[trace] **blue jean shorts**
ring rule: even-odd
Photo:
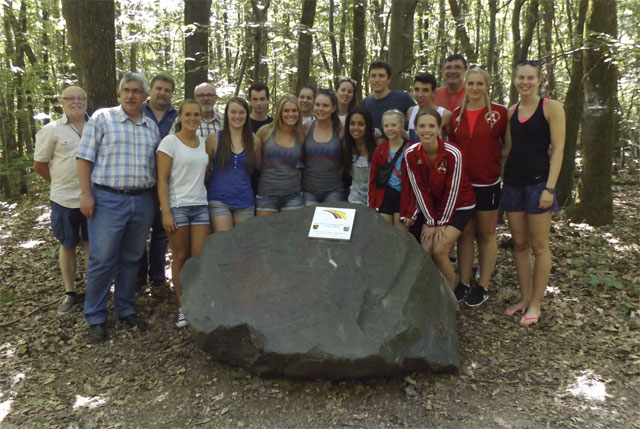
[[[304,207],[304,199],[301,192],[294,193],[284,196],[270,196],[256,195],[256,211],[277,212],[298,209]]]
[[[251,206],[239,208],[226,204],[221,201],[215,200],[209,200],[208,203],[209,217],[226,216],[231,216],[235,219],[239,219],[253,217],[255,216],[255,206]]]
[[[310,192],[304,191],[303,194],[306,205],[328,202],[332,202],[345,201],[345,194],[344,189],[340,188],[332,191],[320,193]]]
[[[183,227],[193,225],[209,225],[210,223],[208,207],[205,205],[200,205],[196,206],[171,207],[170,210],[177,227]]]
[[[502,209],[506,212],[516,212],[523,211],[529,214],[539,214],[544,213],[550,210],[554,212],[558,211],[557,197],[554,193],[552,206],[546,209],[539,209],[539,201],[541,194],[546,186],[546,182],[530,185],[512,185],[504,184],[502,189],[501,202]]]
[[[81,212],[79,208],[68,208],[51,201],[51,227],[54,235],[63,247],[71,248],[76,246],[80,240],[87,241],[89,240],[87,225],[87,220]]]

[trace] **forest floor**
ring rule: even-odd
[[[618,179],[614,188],[615,218],[613,224],[598,228],[568,222],[562,213],[555,217],[551,237],[554,266],[539,325],[522,328],[515,318],[504,317],[503,310],[519,298],[506,225],[499,226],[499,260],[489,301],[478,309],[461,308],[457,319],[462,361],[459,375],[411,374],[405,377],[338,382],[261,379],[243,370],[214,361],[192,343],[189,330],[175,328],[175,299],[167,286],[161,293],[145,293],[138,297],[137,310],[153,327],[147,332],[128,330],[113,321],[108,324],[110,342],[96,345],[87,344],[87,327],[79,305],[67,316],[55,313],[63,289],[57,262],[57,246],[49,228],[49,210],[43,186],[39,197],[27,197],[18,204],[0,202],[0,427],[115,428],[302,427],[459,427],[526,428],[549,427],[588,428],[640,428],[640,197],[637,180]],[[77,283],[84,288],[83,277]]]

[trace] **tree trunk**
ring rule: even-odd
[[[614,43],[617,38],[617,9],[615,0],[590,0],[584,30],[585,49],[584,54],[584,69],[586,73],[584,80],[584,89],[586,113],[584,117],[582,139],[584,160],[581,180],[578,191],[578,203],[573,216],[575,220],[582,220],[594,226],[608,224],[613,220],[612,189],[612,158],[615,140],[616,116],[615,112],[617,89],[617,75]]]
[[[526,59],[529,51],[538,17],[538,0],[530,0],[525,19],[525,28],[524,35],[521,39],[520,30],[520,20],[521,8],[527,0],[516,0],[512,16],[513,51],[512,60],[512,70],[514,70],[519,61]],[[510,85],[509,105],[514,104],[518,100],[518,95],[515,86]]]
[[[477,62],[478,54],[471,43],[467,31],[466,31],[464,18],[461,12],[458,4],[456,0],[448,0],[452,15],[456,23],[456,40],[461,43],[463,52],[464,52],[468,62],[474,63]]]
[[[499,80],[499,78],[496,72],[498,64],[497,60],[498,56],[496,52],[496,28],[497,0],[489,0],[489,42],[487,52],[487,70],[492,80],[491,88],[492,90],[491,94],[495,94],[495,82]]]
[[[352,52],[351,77],[357,82],[356,91],[356,100],[360,101],[363,97],[362,84],[362,77],[366,52],[366,10],[367,4],[366,0],[354,0],[353,7],[353,39]]]
[[[389,62],[393,71],[391,84],[391,88],[399,90],[406,90],[411,85],[412,81],[411,71],[413,64],[414,22],[415,9],[419,0],[393,0],[391,8],[391,27],[389,47]]]
[[[68,29],[71,48],[71,56],[75,64],[78,83],[88,94],[87,106],[90,113],[101,107],[109,107],[117,104],[117,88],[115,62],[115,10],[114,1],[68,0],[62,0],[63,15]]]
[[[185,0],[184,5],[184,22],[187,29],[185,33],[185,97],[193,97],[195,87],[200,83],[208,81],[208,57],[209,53],[208,46],[209,21],[211,10],[211,0]]]
[[[444,61],[447,56],[447,50],[449,38],[448,35],[445,35],[446,13],[446,9],[445,0],[439,0],[438,30],[437,35],[437,42],[441,49],[438,49],[437,56],[436,66],[438,71],[442,70],[443,64],[444,66]]]
[[[341,73],[340,67],[338,59],[338,50],[337,41],[335,35],[334,15],[335,15],[335,0],[329,0],[329,13],[328,17],[329,37],[330,45],[331,49],[332,63],[332,67],[329,72],[332,76],[331,82],[332,82],[331,87],[335,88],[340,77]]]
[[[542,56],[540,57],[544,59],[543,65],[544,69],[545,83],[544,87],[546,96],[553,99],[557,99],[555,76],[554,72],[553,49],[554,7],[553,2],[555,0],[542,0],[543,10],[543,33]]]
[[[303,0],[302,7],[302,14],[300,23],[297,62],[297,67],[298,73],[296,87],[296,94],[302,86],[309,83],[311,58],[312,58],[312,34],[310,30],[312,29],[316,10],[316,0]]]
[[[267,40],[267,33],[266,24],[268,11],[270,4],[270,0],[264,2],[260,2],[256,0],[252,0],[251,3],[253,13],[254,21],[256,25],[254,29],[253,58],[253,73],[252,77],[254,82],[266,82],[268,70],[267,63],[262,59],[266,56]]]
[[[2,152],[2,163],[0,169],[4,174],[0,175],[0,184],[5,198],[10,198],[12,193],[8,173],[10,170],[12,161],[15,156],[16,146],[15,99],[14,85],[7,85],[6,88],[0,88],[4,94],[2,98],[1,112],[2,114],[0,119],[3,123],[2,132],[3,143]],[[5,52],[5,63],[1,67],[11,70],[14,64],[15,48],[13,39],[12,20],[12,3],[8,1],[3,4],[4,13],[3,20]]]
[[[556,186],[556,193],[560,207],[567,207],[572,200],[572,193],[574,184],[575,164],[576,151],[581,118],[583,114],[584,99],[583,94],[583,54],[582,50],[584,26],[588,4],[588,0],[580,0],[579,7],[579,14],[576,28],[572,32],[575,36],[572,45],[573,52],[572,57],[571,78],[565,98],[566,126],[566,135],[562,168]]]
[[[339,65],[340,73],[346,72],[346,40],[347,18],[347,11],[350,6],[350,1],[348,6],[347,0],[342,0],[341,9],[340,35],[339,40],[338,63]],[[338,80],[343,76],[338,76],[337,79]],[[333,83],[336,85],[337,81]]]

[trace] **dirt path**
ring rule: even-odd
[[[459,375],[412,374],[404,378],[344,382],[263,380],[244,371],[214,362],[192,344],[188,331],[173,328],[175,301],[171,294],[140,295],[137,309],[153,326],[149,333],[130,331],[112,321],[108,327],[112,339],[107,344],[87,345],[87,327],[79,307],[71,315],[56,315],[57,301],[62,290],[54,240],[49,232],[46,200],[24,200],[19,206],[0,203],[0,325],[25,317],[0,329],[0,427],[136,428],[249,427],[502,427],[506,428],[569,427],[640,428],[640,314],[638,296],[640,285],[640,200],[635,185],[616,188],[616,221],[612,226],[596,229],[556,219],[552,233],[554,267],[540,325],[526,330],[501,312],[518,298],[506,227],[499,227],[500,255],[494,284],[499,285],[484,306],[474,310],[462,307],[458,320],[463,364]],[[48,303],[54,303],[27,317],[23,316]]]

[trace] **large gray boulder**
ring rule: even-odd
[[[334,203],[327,206],[357,208],[351,242],[337,242],[307,238],[314,211],[313,207],[269,216],[250,219],[230,231],[210,236],[201,255],[188,260],[180,274],[183,287],[182,306],[198,345],[218,360],[243,367],[260,376],[339,379],[362,377],[384,377],[415,371],[456,371],[460,364],[456,327],[457,302],[440,272],[412,236],[392,227],[370,208],[343,203]]]

